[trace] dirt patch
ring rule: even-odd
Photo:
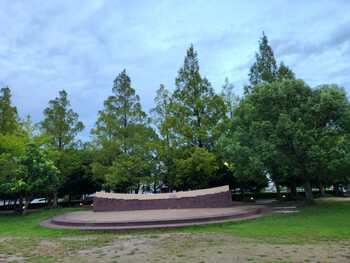
[[[333,262],[350,262],[350,243],[321,243],[309,245],[291,245],[287,244],[279,245],[269,244],[250,239],[240,238],[224,234],[210,234],[206,233],[194,234],[189,234],[177,233],[175,234],[163,234],[155,236],[128,236],[114,240],[112,244],[100,248],[80,251],[80,256],[86,258],[86,262],[95,262],[100,259],[104,262],[126,262],[130,263],[137,262],[182,262],[197,263],[216,262],[220,263],[229,262]]]
[[[113,241],[110,245],[97,248],[89,249],[85,249],[79,252],[79,255],[86,258],[87,262],[96,262],[97,259],[101,260],[104,262],[150,262],[145,259],[151,259],[150,254],[155,250],[158,245],[160,241],[159,236],[123,236],[113,240]]]
[[[19,240],[15,241],[19,246],[13,251],[6,249],[0,250],[0,262],[66,262],[83,263],[102,262],[135,263],[144,262],[199,263],[250,262],[341,262],[350,262],[350,241],[325,241],[309,244],[289,244],[278,242],[274,240],[244,238],[222,233],[164,233],[152,235],[107,235],[102,237],[94,236],[87,237],[49,238],[37,240],[27,251],[23,249],[29,245],[28,240],[22,240],[23,245],[22,249]],[[7,247],[14,247],[14,243]]]
[[[1,254],[0,252],[0,262],[16,262],[20,263],[21,262],[25,262],[25,258],[20,256],[11,255],[5,254]]]
[[[40,257],[41,256],[46,256],[44,257],[51,256],[56,254],[60,255],[64,254],[64,247],[59,243],[48,240],[41,240],[40,242],[33,253],[35,255]]]

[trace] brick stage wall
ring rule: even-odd
[[[110,198],[94,197],[94,202],[93,208],[95,212],[110,211],[121,211],[136,210],[159,209],[175,209],[198,208],[207,208],[228,207],[232,206],[232,199],[230,189],[229,191],[210,194],[196,196],[190,197],[159,199],[144,200],[130,199],[116,199]]]

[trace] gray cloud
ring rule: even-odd
[[[333,49],[339,49],[342,45],[350,43],[350,20],[340,25],[336,25],[335,29],[330,33],[326,34],[325,38],[318,41],[306,41],[303,39],[291,39],[285,38],[274,40],[272,42],[274,47],[277,54],[281,56],[290,56],[297,55],[305,59],[309,56],[318,55]]]

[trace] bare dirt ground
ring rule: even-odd
[[[143,262],[176,262],[201,263],[252,262],[329,262],[350,263],[350,241],[328,242],[321,242],[310,244],[283,244],[269,240],[265,241],[238,237],[229,234],[207,233],[166,233],[168,234],[146,235],[111,236],[100,238],[102,237],[63,238],[40,240],[29,250],[13,251],[9,254],[0,251],[0,262],[98,262],[138,263]]]

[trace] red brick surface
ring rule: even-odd
[[[229,190],[225,192],[196,196],[192,197],[174,198],[163,199],[143,200],[138,200],[130,199],[132,200],[106,198],[94,197],[94,212],[111,211],[118,211],[139,210],[162,209],[173,209],[196,208],[209,208],[224,207],[228,207],[232,206],[232,200],[230,191]]]

